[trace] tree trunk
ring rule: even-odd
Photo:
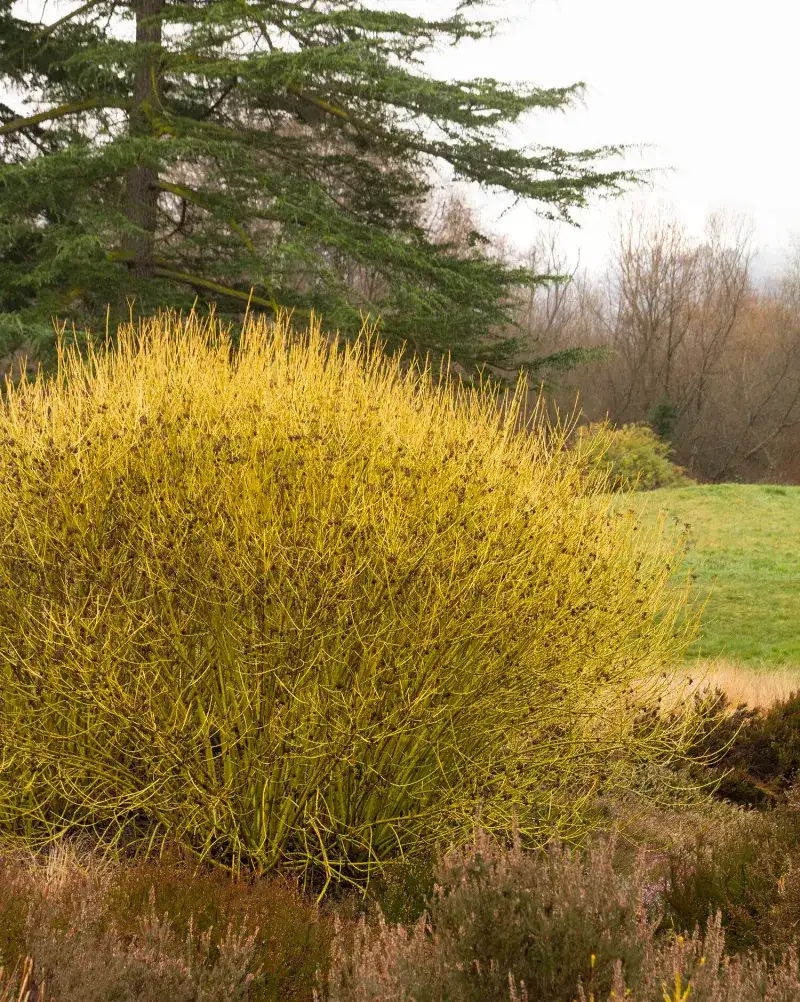
[[[136,15],[136,45],[148,47],[140,51],[134,86],[134,105],[130,113],[129,130],[131,136],[145,136],[152,133],[147,111],[157,107],[159,99],[159,63],[162,40],[162,26],[160,21],[143,25],[143,20],[161,14],[165,0],[137,0],[135,7]],[[156,185],[159,176],[154,168],[145,164],[139,164],[126,172],[125,212],[129,220],[143,232],[137,235],[126,236],[122,247],[133,255],[131,269],[138,278],[152,276],[154,246],[157,216],[156,207],[158,192]]]

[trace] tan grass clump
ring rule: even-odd
[[[695,662],[689,667],[684,667],[676,675],[676,684],[683,695],[696,690],[722,690],[727,697],[732,709],[743,704],[749,707],[767,709],[789,698],[791,694],[800,691],[800,667],[792,667],[763,669],[737,663],[726,658]]]
[[[633,513],[614,513],[602,477],[589,476],[565,446],[567,433],[538,414],[529,436],[514,430],[525,387],[522,381],[501,418],[495,391],[470,389],[383,355],[369,330],[355,344],[330,346],[316,322],[299,337],[283,316],[275,326],[249,318],[236,359],[216,320],[165,314],[120,332],[116,351],[60,354],[57,379],[10,387],[0,421],[5,457],[0,486],[0,831],[29,846],[84,828],[112,843],[176,839],[200,856],[266,871],[281,866],[334,878],[366,879],[372,867],[470,835],[478,809],[484,828],[501,835],[517,821],[524,841],[581,837],[587,828],[586,804],[597,788],[614,783],[616,762],[673,753],[683,738],[667,724],[637,730],[637,706],[669,683],[657,673],[682,655],[687,638],[682,595],[668,587],[677,554],[658,529],[646,534]]]

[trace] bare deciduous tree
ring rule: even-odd
[[[607,349],[605,361],[578,369],[571,378],[572,392],[560,396],[569,405],[577,390],[584,415],[592,421],[607,417],[615,423],[652,420],[658,408],[672,417],[669,432],[678,461],[698,477],[719,480],[738,476],[748,479],[799,477],[800,462],[795,455],[800,439],[800,246],[781,279],[757,291],[750,276],[753,253],[750,224],[745,218],[710,216],[702,240],[694,240],[680,223],[663,211],[655,213],[632,212],[622,219],[613,258],[604,276],[596,281],[573,271],[568,282],[534,289],[521,298],[517,318],[534,345],[557,351],[562,343]],[[567,272],[555,241],[542,239],[529,252],[539,271]]]

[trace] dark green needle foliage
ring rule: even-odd
[[[235,317],[250,307],[272,313],[280,305],[294,310],[300,320],[313,309],[345,336],[359,332],[364,314],[380,317],[387,346],[451,354],[469,368],[481,362],[546,369],[541,359],[523,359],[510,316],[515,289],[547,279],[490,257],[484,234],[473,232],[468,253],[433,242],[421,215],[431,198],[433,169],[528,201],[545,217],[565,219],[593,193],[612,195],[637,178],[630,171],[598,170],[597,163],[622,151],[614,147],[572,153],[550,148],[516,149],[504,144],[503,127],[536,110],[565,110],[580,96],[582,84],[546,90],[480,78],[444,83],[423,72],[423,55],[438,44],[490,37],[498,25],[468,14],[485,0],[462,0],[453,13],[435,22],[353,0],[95,0],[47,7],[48,25],[0,0],[0,348],[6,352],[24,343],[46,350],[54,344],[53,316],[82,326],[102,326],[110,303],[110,330],[133,309],[137,314],[214,300],[221,316]],[[550,368],[575,365],[574,349],[547,361]]]

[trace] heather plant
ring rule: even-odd
[[[715,796],[728,801],[747,806],[767,808],[785,804],[789,792],[796,784],[800,770],[800,693],[790,691],[767,706],[734,705],[723,690],[718,687],[711,691],[699,690],[694,693],[695,713],[691,715],[695,726],[691,757],[696,765],[695,772],[699,778],[713,779]]]
[[[800,848],[793,847],[793,851],[784,855],[784,866],[775,888],[775,900],[770,912],[770,933],[769,942],[778,946],[795,945],[800,944]],[[774,812],[779,815],[791,814],[795,832],[800,828],[800,786],[795,785],[787,794],[787,805]]]
[[[784,699],[779,700],[771,707],[748,711],[742,707],[729,714],[728,730],[732,736],[719,760],[719,768],[728,771],[720,791],[727,798],[738,802],[762,806],[783,802],[789,789],[796,783],[800,769],[800,693],[792,692]]]
[[[253,965],[257,930],[247,933],[228,927],[211,958],[211,931],[198,935],[190,921],[186,935],[180,935],[166,915],[157,913],[153,888],[147,912],[137,917],[134,933],[124,937],[107,914],[108,880],[96,873],[81,875],[61,872],[56,880],[40,877],[34,888],[30,888],[26,928],[27,978],[31,989],[58,1000],[79,999],[83,1002],[147,1002],[169,997],[177,1002],[216,1002],[220,997],[243,1002],[251,997],[250,987],[261,972]]]
[[[111,862],[94,852],[65,843],[52,848],[45,859],[6,858],[0,871],[0,964],[5,964],[9,986],[18,991],[25,979],[29,989],[57,1002],[119,1002],[124,999],[238,999],[249,1002],[306,1002],[310,999],[316,970],[327,965],[333,920],[282,877],[235,879],[216,868],[196,870],[186,855],[172,851],[162,860]]]
[[[576,431],[576,438],[573,446],[589,469],[607,472],[611,489],[615,491],[625,491],[633,489],[647,490],[690,483],[684,471],[670,460],[671,445],[657,435],[648,424],[625,424],[614,429],[602,423],[580,426]]]
[[[192,927],[186,937],[179,937],[169,921],[156,913],[154,906],[142,919],[134,936],[123,939],[115,928],[100,926],[102,910],[98,902],[83,898],[69,923],[52,927],[44,921],[48,916],[34,913],[28,939],[35,964],[36,980],[57,1000],[78,999],[87,1002],[159,1002],[166,997],[177,1002],[216,1002],[220,999],[245,1002],[252,998],[251,986],[261,973],[252,963],[256,949],[254,932],[247,935],[229,928],[220,942],[215,962],[211,961],[210,934],[195,935]]]
[[[449,853],[439,867],[438,882],[426,913],[410,928],[388,924],[380,911],[371,923],[362,918],[357,927],[341,930],[334,943],[330,973],[317,999],[327,1002],[406,1002],[429,1002],[444,998],[458,1002],[489,1002],[509,998],[509,991],[523,992],[539,1002],[573,1000],[581,983],[594,992],[607,992],[612,988],[618,958],[626,970],[638,970],[657,928],[658,916],[649,914],[645,902],[644,862],[641,856],[631,876],[621,877],[613,870],[614,840],[596,844],[583,854],[558,844],[537,853],[523,852],[519,845],[504,849],[479,832],[472,847]]]
[[[7,458],[0,476],[0,832],[9,844],[34,847],[84,829],[116,851],[175,842],[226,867],[294,871],[324,890],[331,880],[367,881],[375,869],[468,839],[476,817],[501,838],[516,825],[525,844],[581,839],[592,826],[591,799],[632,761],[679,756],[689,737],[685,721],[643,730],[634,726],[639,705],[670,683],[659,672],[680,657],[692,627],[681,615],[685,594],[668,586],[679,554],[674,543],[610,508],[604,475],[589,475],[567,444],[567,430],[538,412],[528,433],[516,430],[526,384],[498,404],[497,388],[467,386],[385,355],[368,328],[356,343],[330,343],[315,321],[305,333],[249,318],[236,355],[216,319],[164,314],[121,330],[117,350],[59,353],[58,377],[10,387],[0,418]]]
[[[800,996],[800,969],[796,952],[792,949],[786,952],[776,964],[754,955],[730,956],[725,953],[725,935],[718,915],[708,919],[703,935],[697,927],[691,935],[677,935],[651,945],[640,969],[632,980],[625,979],[621,963],[617,965],[612,989],[608,995],[596,997],[596,1002],[627,999],[631,1002],[791,1002]],[[578,994],[578,1002],[590,1002],[587,996],[581,989]]]
[[[387,924],[381,913],[352,927],[340,927],[332,948],[332,963],[326,977],[321,977],[316,1002],[502,1002],[696,1002],[786,1002],[800,998],[800,971],[793,946],[772,961],[754,954],[729,956],[720,913],[713,915],[684,935],[661,926],[659,913],[647,902],[649,886],[644,858],[640,856],[635,872],[624,877],[613,865],[614,843],[596,844],[582,855],[554,845],[548,852],[523,853],[518,846],[505,850],[481,837],[468,851],[451,854],[440,871],[443,884],[437,887],[428,912],[410,927]]]
[[[708,831],[670,858],[664,897],[665,921],[676,930],[691,929],[715,914],[720,915],[731,949],[735,951],[788,945],[796,937],[798,913],[794,877],[800,863],[800,812],[789,806],[766,812],[731,808],[726,817],[718,819],[716,828]]]

